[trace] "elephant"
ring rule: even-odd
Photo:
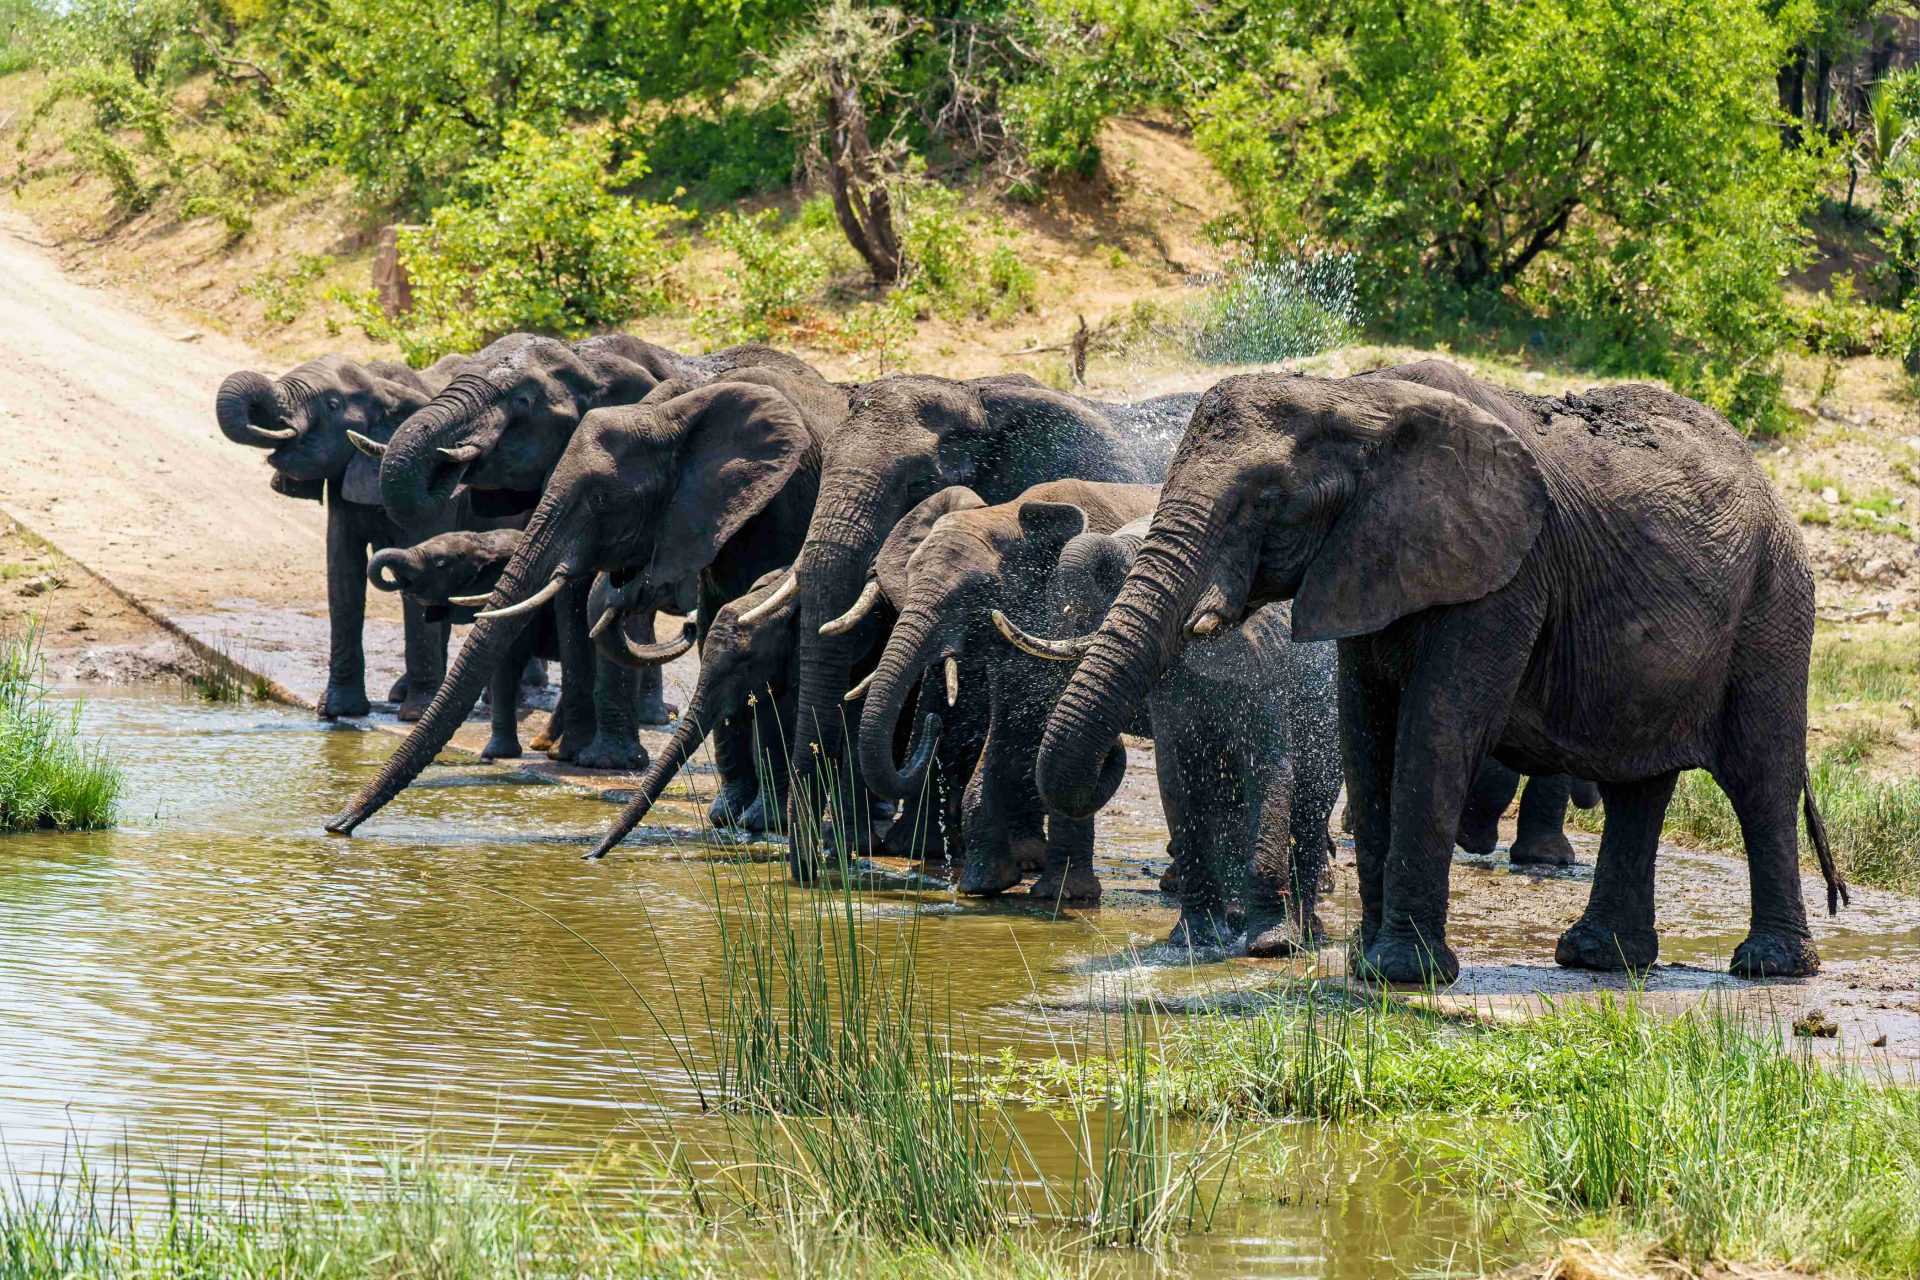
[[[761,365],[817,377],[804,362],[762,346],[739,347],[701,357],[683,356],[624,334],[603,335],[571,343],[529,333],[503,337],[476,354],[434,398],[405,422],[380,453],[380,498],[395,520],[414,525],[442,508],[458,488],[470,489],[475,509],[483,514],[531,511],[583,416],[596,408],[635,403],[667,379],[707,380],[733,368]],[[635,715],[635,680],[646,681],[639,698],[644,722],[665,721],[657,668],[639,674],[594,660],[585,613],[587,580],[568,587],[558,608],[563,685],[562,756],[590,768],[635,768],[641,760]]]
[[[1565,967],[1642,970],[1658,959],[1653,870],[1664,813],[1681,769],[1710,769],[1740,818],[1750,877],[1750,929],[1730,961],[1737,976],[1808,975],[1819,967],[1799,886],[1796,811],[1804,811],[1834,912],[1845,895],[1807,774],[1806,694],[1813,621],[1813,580],[1796,525],[1736,431],[1708,407],[1650,385],[1619,385],[1551,399],[1500,391],[1436,360],[1339,379],[1249,373],[1225,379],[1204,395],[1176,452],[1146,543],[1047,726],[1037,766],[1042,798],[1071,815],[1099,807],[1101,765],[1122,726],[1187,640],[1226,628],[1263,604],[1291,599],[1295,641],[1337,640],[1343,769],[1352,810],[1362,914],[1355,969],[1383,982],[1453,982],[1459,964],[1445,937],[1454,828],[1483,754],[1527,775],[1569,773],[1597,782],[1607,813],[1588,905],[1555,948]]]
[[[1110,533],[1153,507],[1156,487],[1064,480],[1039,483],[1005,504],[986,505],[969,489],[951,486],[926,501],[906,521],[916,542],[906,562],[903,582],[893,584],[900,615],[864,693],[858,748],[864,783],[882,796],[905,799],[920,789],[931,744],[944,733],[943,715],[969,706],[986,709],[986,725],[964,795],[962,892],[991,895],[1017,882],[1024,864],[1022,846],[1046,828],[1040,852],[1044,874],[1030,892],[1046,900],[1098,901],[1101,885],[1092,870],[1093,826],[1088,822],[1043,814],[1032,783],[1032,765],[1049,693],[1062,684],[1051,669],[1009,649],[993,635],[993,611],[1034,619],[1062,546],[1088,528]],[[893,757],[898,724],[924,674],[930,684],[921,701],[949,709],[928,714],[904,770]]]
[[[1147,696],[1159,786],[1172,840],[1182,914],[1168,942],[1197,949],[1224,946],[1244,931],[1250,955],[1267,956],[1313,950],[1326,939],[1316,903],[1330,848],[1328,824],[1340,787],[1335,679],[1337,647],[1330,641],[1294,643],[1288,605],[1272,604],[1256,610],[1238,627],[1185,646]],[[1076,662],[1091,631],[1105,619],[1148,534],[1149,515],[1110,533],[1087,531],[1067,542],[1047,585],[1045,614],[1068,635],[1036,638],[1004,615],[995,620],[1010,643],[1036,657]]]
[[[1516,866],[1572,866],[1578,860],[1564,832],[1564,818],[1569,801],[1583,809],[1592,809],[1599,804],[1599,791],[1591,781],[1558,774],[1527,778],[1518,816],[1516,836],[1509,849],[1509,861]],[[1498,823],[1521,785],[1521,775],[1490,756],[1482,760],[1460,817],[1455,842],[1470,853],[1491,854],[1498,844]]]
[[[766,604],[788,570],[784,566],[761,577],[747,593],[722,605],[700,638],[700,670],[695,690],[670,739],[640,779],[636,794],[587,857],[603,858],[645,818],[669,784],[718,725],[728,722],[751,749],[754,762],[764,780],[744,811],[709,813],[716,825],[736,826],[758,833],[777,827],[784,808],[785,768],[776,766],[785,727],[791,723],[790,673],[798,616],[797,604],[790,598],[759,614],[756,621],[745,624],[740,618]],[[663,654],[623,648],[621,660],[651,663],[661,660]],[[695,637],[691,624],[674,645],[692,648]]]
[[[707,619],[795,550],[811,515],[822,434],[845,412],[846,394],[818,378],[752,368],[697,387],[671,382],[640,404],[591,411],[583,419],[546,484],[522,542],[456,658],[439,695],[402,745],[327,828],[346,834],[405,787],[444,746],[529,617],[575,582],[586,597],[595,573],[607,572],[607,606],[595,626],[627,614],[674,606],[697,588],[699,617]]]
[[[802,609],[791,804],[808,812],[809,822],[793,824],[789,863],[796,876],[809,876],[823,844],[810,836],[822,811],[854,811],[861,788],[855,758],[846,750],[842,704],[868,640],[843,628],[847,619],[858,617],[874,559],[890,530],[914,506],[945,486],[966,485],[987,503],[1004,503],[1043,480],[1072,478],[1143,484],[1159,478],[1164,440],[1146,424],[1179,419],[1185,398],[1163,398],[1139,413],[1090,404],[1014,376],[959,381],[913,374],[882,378],[855,390],[848,422],[828,440],[813,519],[786,589],[798,591]],[[833,840],[851,853],[861,847],[862,832],[836,833]]]
[[[469,514],[461,495],[455,495],[422,526],[402,524],[381,507],[376,466],[353,447],[348,433],[383,442],[453,376],[464,357],[448,357],[421,375],[403,365],[380,362],[362,364],[335,354],[304,363],[276,380],[256,371],[238,371],[224,380],[216,395],[216,421],[223,434],[237,443],[267,450],[274,490],[294,498],[324,501],[327,514],[326,546],[330,640],[327,683],[316,710],[323,719],[363,716],[373,709],[366,692],[363,638],[368,550],[408,544],[416,537],[467,522]],[[439,683],[445,665],[446,625],[426,622],[418,605],[404,604],[405,674],[388,694],[403,721],[417,720]]]

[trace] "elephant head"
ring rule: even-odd
[[[431,537],[409,547],[384,549],[369,560],[368,578],[380,590],[404,593],[444,616],[455,598],[489,595],[524,539],[520,530],[451,531]]]
[[[827,441],[818,503],[792,579],[802,605],[795,758],[816,752],[824,759],[838,759],[841,746],[841,701],[871,638],[844,624],[863,595],[883,539],[918,502],[949,485],[965,485],[989,503],[1007,502],[1036,483],[1067,476],[1136,483],[1149,477],[1131,441],[1094,407],[1021,378],[988,378],[966,382],[902,375],[864,385],[854,393],[850,416]]]
[[[754,518],[780,498],[804,463],[817,456],[818,436],[798,406],[776,387],[779,377],[769,374],[766,381],[719,381],[659,400],[591,412],[581,423],[548,481],[515,553],[426,714],[381,771],[328,827],[345,834],[399,792],[442,748],[476,700],[492,668],[528,618],[572,581],[586,582],[597,572],[610,572],[615,584],[640,578],[633,595],[638,607],[652,609],[670,603]]]
[[[667,744],[654,757],[626,808],[587,856],[602,858],[644,819],[672,779],[720,724],[746,716],[758,699],[778,698],[788,682],[798,619],[798,604],[790,595],[784,602],[772,598],[787,571],[782,568],[763,576],[748,593],[720,607],[702,642],[699,675],[691,698]],[[679,643],[692,646],[691,623]],[[774,744],[760,744],[755,753],[771,752]]]
[[[1044,799],[1062,812],[1081,817],[1099,808],[1098,765],[1116,735],[1189,638],[1234,624],[1260,604],[1290,598],[1296,642],[1369,634],[1420,610],[1482,598],[1513,579],[1541,529],[1550,502],[1539,463],[1521,434],[1469,399],[1422,384],[1418,367],[1341,380],[1261,374],[1226,378],[1204,396],[1175,455],[1146,540],[1046,728],[1036,774]]]
[[[319,499],[326,484],[336,484],[345,500],[369,505],[379,502],[378,466],[353,446],[351,434],[377,443],[387,441],[402,422],[429,402],[427,388],[411,370],[384,362],[364,365],[341,356],[330,355],[305,363],[276,380],[254,371],[236,372],[224,380],[216,396],[216,420],[222,433],[237,443],[267,450],[276,490],[292,496]]]

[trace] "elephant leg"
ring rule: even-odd
[[[554,759],[571,760],[597,736],[596,678],[597,653],[588,636],[589,623],[586,617],[587,584],[568,584],[554,601],[559,657],[562,668],[562,700],[554,712],[561,729],[557,740],[548,753]]]
[[[1564,831],[1564,821],[1574,781],[1569,774],[1530,776],[1521,797],[1516,836],[1510,848],[1511,865],[1573,866],[1577,861],[1574,850]]]
[[[425,607],[410,598],[403,597],[402,604],[405,641],[405,690],[397,710],[397,718],[404,722],[418,721],[439,689],[446,673],[446,655],[451,627],[445,622],[427,622],[424,617]]]
[[[1759,677],[1737,680],[1727,707],[1714,774],[1739,819],[1750,877],[1750,931],[1736,949],[1729,968],[1735,975],[1750,979],[1817,974],[1821,963],[1808,926],[1799,862],[1799,824],[1805,780],[1805,683],[1763,672]]]
[[[978,716],[957,717],[955,732],[950,735],[944,732],[935,750],[941,785],[943,839],[945,860],[950,868],[959,869],[966,859],[964,819],[966,794],[981,757],[982,740]]]
[[[1095,843],[1095,822],[1091,819],[1075,819],[1051,813],[1048,817],[1048,841],[1046,859],[1042,874],[1028,890],[1029,896],[1038,902],[1080,905],[1096,905],[1101,898],[1102,886],[1093,866],[1093,851]]]
[[[548,687],[549,679],[546,661],[536,656],[530,656],[526,662],[519,686],[524,689],[538,689]]]
[[[328,719],[368,715],[372,708],[366,694],[363,640],[369,539],[365,520],[354,507],[335,495],[328,485],[326,545],[330,640],[328,681],[317,708],[318,716]]]
[[[1361,915],[1359,942],[1361,949],[1372,943],[1381,929],[1386,860],[1391,838],[1395,727],[1399,717],[1399,692],[1383,679],[1362,677],[1348,641],[1341,642],[1337,687],[1342,768],[1347,793],[1346,814],[1351,823]]]
[[[671,722],[680,709],[667,704],[664,698],[664,675],[662,666],[654,665],[639,671],[636,695],[636,714],[638,724],[646,726],[664,726]],[[642,644],[653,644],[656,638],[655,615],[649,614],[641,621],[636,622],[636,639]]]
[[[1636,782],[1600,784],[1607,812],[1587,907],[1579,920],[1562,935],[1556,947],[1556,962],[1565,967],[1605,971],[1642,970],[1652,965],[1658,957],[1658,939],[1655,922],[1654,866],[1666,809],[1677,780],[1677,771]]]
[[[1028,797],[1021,774],[1031,786],[1032,758],[1021,760],[1009,744],[1014,734],[1014,713],[1003,699],[1003,690],[994,688],[986,731],[978,765],[968,787],[962,816],[966,851],[958,886],[963,894],[991,896],[1019,885],[1026,872],[1026,855],[1038,852],[1044,872],[1046,848],[1043,829],[1036,834],[1028,807]],[[1041,835],[1037,849],[1032,846],[1032,836]],[[1023,839],[1016,846],[1016,833]]]
[[[1299,827],[1312,826],[1295,815],[1305,807],[1291,759],[1273,761],[1261,772],[1265,783],[1258,799],[1258,816],[1246,891],[1248,954],[1256,956],[1285,955],[1314,949],[1324,938],[1324,929],[1316,913],[1319,880],[1326,860],[1325,814],[1321,817],[1320,840],[1303,839]]]
[[[1471,854],[1484,855],[1493,853],[1499,842],[1499,822],[1521,784],[1521,776],[1489,755],[1482,760],[1472,788],[1460,814],[1455,843]]]
[[[518,738],[518,700],[520,680],[533,644],[532,628],[528,628],[519,636],[496,668],[490,680],[490,737],[481,754],[484,760],[521,758],[522,751]]]
[[[765,829],[765,806],[761,803],[761,780],[758,774],[754,738],[756,727],[756,716],[743,715],[730,717],[717,726],[711,741],[718,783],[717,790],[708,810],[708,821],[713,827],[753,829],[746,824],[749,811],[759,806],[760,831]]]
[[[574,754],[574,762],[582,767],[611,770],[636,770],[644,768],[650,758],[640,741],[636,711],[641,673],[600,658],[595,653],[594,708],[595,735],[584,748]]]
[[[1379,933],[1363,949],[1363,969],[1385,981],[1401,983],[1450,983],[1458,976],[1458,961],[1445,941],[1451,862],[1459,815],[1482,758],[1505,719],[1528,658],[1539,619],[1515,616],[1527,601],[1477,605],[1437,617],[1421,635],[1420,650],[1402,696],[1394,744],[1391,832],[1385,865]]]

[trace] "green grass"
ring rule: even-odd
[[[25,635],[0,642],[0,832],[41,828],[90,829],[112,825],[123,783],[120,772],[98,745],[84,742],[80,736],[80,703],[64,708],[48,703],[37,631],[31,628]]]

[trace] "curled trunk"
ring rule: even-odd
[[[216,396],[216,418],[219,428],[228,439],[245,446],[268,449],[276,448],[297,436],[286,407],[273,382],[258,372],[241,370],[223,380]]]
[[[1154,533],[1143,547],[1104,622],[1048,720],[1036,767],[1036,780],[1047,807],[1076,818],[1089,817],[1105,804],[1120,781],[1111,760],[1121,731],[1183,647],[1182,627],[1205,586],[1204,569],[1218,549],[1223,522],[1197,505],[1163,501],[1154,521]]]
[[[479,375],[463,374],[448,384],[431,402],[411,416],[388,443],[380,466],[381,499],[390,516],[404,528],[426,527],[452,497],[470,463],[454,461],[440,451],[475,444],[477,437],[486,437],[481,450],[490,446],[505,418],[499,390]]]
[[[929,713],[909,751],[909,763],[902,770],[893,759],[893,742],[900,717],[916,682],[937,657],[941,639],[935,615],[927,609],[909,608],[896,625],[865,694],[859,731],[859,759],[867,788],[887,799],[902,799],[918,791],[940,722],[938,717]]]
[[[637,793],[591,851],[585,857],[589,859],[601,859],[624,839],[647,815],[667,786],[705,739],[706,734],[702,726],[704,711],[704,690],[697,689],[688,709],[682,716],[668,742],[654,757],[639,783]]]
[[[391,592],[404,590],[406,583],[395,571],[395,566],[404,564],[405,551],[397,548],[388,548],[376,553],[368,563],[369,580],[380,590]]]

